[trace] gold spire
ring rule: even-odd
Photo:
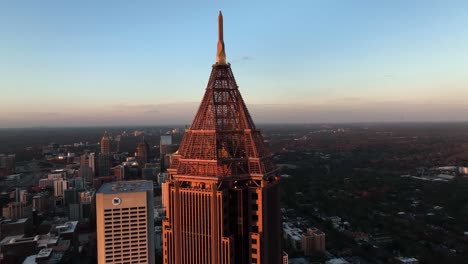
[[[223,18],[221,10],[219,11],[218,20],[218,41],[217,48],[216,63],[219,64],[226,64],[226,58],[224,42],[223,37]]]

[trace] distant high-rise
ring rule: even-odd
[[[95,172],[95,155],[94,153],[88,154],[89,153],[84,153],[80,158],[80,164],[79,173],[78,171],[79,176],[83,178],[86,182],[91,183],[93,180]]]
[[[172,153],[176,152],[179,146],[178,144],[173,144],[172,137],[172,135],[161,135],[160,140],[160,154],[161,170],[164,171],[169,167],[169,157]]]
[[[111,175],[112,161],[112,157],[110,153],[100,153],[98,157],[98,176],[102,177],[103,176],[109,176]]]
[[[96,157],[95,153],[90,153],[89,156],[89,161],[88,159],[89,165],[89,166],[91,169],[94,175],[96,172]]]
[[[154,240],[154,214],[153,185],[152,181],[124,181],[120,182],[107,183],[101,186],[96,195],[97,245],[98,243],[98,264],[111,263],[119,264],[122,263],[155,263]]]
[[[179,149],[173,156],[172,165],[168,170],[170,178],[163,184],[167,217],[163,222],[163,261],[167,264],[196,263],[210,264],[247,263],[277,264],[282,263],[281,220],[277,171],[265,146],[261,133],[255,126],[239,91],[230,66],[226,61],[223,37],[223,19],[220,11],[218,19],[219,30],[218,47],[216,58],[205,94],[191,127],[186,130]]]
[[[54,183],[54,196],[58,198],[59,197],[64,197],[64,191],[68,189],[69,188],[69,184],[68,180],[61,179],[59,180],[55,180]]]
[[[104,176],[111,176],[112,158],[110,148],[110,138],[107,131],[106,130],[100,142],[101,151],[100,152],[98,156],[97,165],[98,163],[98,170],[96,174],[101,177]]]
[[[143,137],[141,142],[138,144],[137,149],[136,155],[137,161],[140,167],[140,168],[144,168],[146,163],[148,163],[149,159],[149,146],[144,137]]]
[[[304,255],[309,256],[313,255],[315,253],[320,252],[324,252],[325,250],[325,233],[316,228],[308,228],[306,233],[302,235],[301,240],[301,248],[303,252],[304,250]]]
[[[110,138],[107,131],[106,130],[100,142],[101,152],[101,154],[109,154],[111,152],[110,149]]]

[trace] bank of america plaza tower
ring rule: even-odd
[[[213,67],[204,96],[190,128],[186,130],[179,149],[173,156],[172,166],[168,169],[169,177],[163,186],[165,198],[166,218],[163,222],[163,261],[167,264],[212,264],[255,263],[270,264],[281,263],[282,253],[281,240],[281,219],[277,170],[272,161],[271,155],[266,149],[262,135],[255,126],[239,91],[229,63],[226,60],[223,37],[223,18],[220,11],[218,19],[218,43],[216,61]]]

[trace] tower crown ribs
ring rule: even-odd
[[[275,168],[269,159],[270,155],[266,149],[262,135],[255,125],[240,93],[235,79],[232,72],[230,64],[214,64],[202,101],[191,126],[185,133],[177,154],[173,156],[172,171],[176,171],[173,176],[215,177],[222,178],[238,175],[263,175],[268,178],[274,174]]]

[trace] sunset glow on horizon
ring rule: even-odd
[[[464,1],[447,3],[435,1],[395,1],[384,3],[369,1],[356,1],[345,3],[338,1],[299,1],[295,4],[245,1],[233,3],[223,2],[188,3],[182,8],[172,3],[148,1],[98,1],[69,2],[57,1],[25,1],[29,4],[14,2],[0,3],[0,88],[0,128],[47,126],[86,126],[187,124],[191,122],[206,87],[212,65],[215,61],[217,38],[216,17],[220,8],[227,19],[224,23],[224,38],[227,61],[231,64],[241,91],[257,123],[398,122],[467,121],[468,75],[468,35],[466,30],[468,6]]]

